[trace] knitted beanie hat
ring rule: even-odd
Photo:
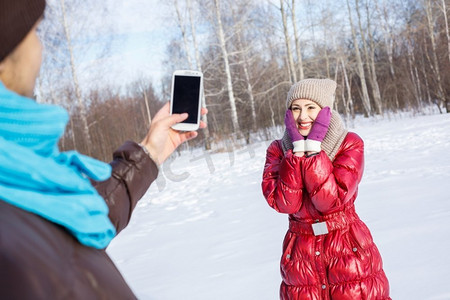
[[[292,85],[288,93],[287,98],[287,108],[289,108],[294,100],[299,99],[306,99],[311,100],[315,102],[322,108],[326,106],[332,108],[334,100],[334,95],[336,88],[336,82],[330,79],[304,79]]]
[[[38,20],[43,14],[45,7],[45,0],[0,0],[0,62],[13,51],[29,32]]]

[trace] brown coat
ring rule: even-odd
[[[63,228],[36,215],[6,203],[0,200],[0,298],[7,299],[135,299],[135,296],[114,264],[105,251],[85,246],[81,244]],[[115,151],[111,165],[113,169],[111,178],[106,181],[93,184],[109,206],[109,216],[118,233],[127,226],[133,210],[152,182],[156,179],[158,172],[157,166],[142,149],[139,145],[133,142],[127,142]]]

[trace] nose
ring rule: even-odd
[[[301,111],[299,115],[300,119],[301,120],[306,120],[308,118],[308,114],[306,110],[304,109],[302,110]]]

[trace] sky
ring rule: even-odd
[[[130,1],[122,1],[121,6],[117,7],[117,21],[115,25],[118,32],[118,40],[116,44],[121,56],[119,60],[122,63],[117,66],[123,69],[123,80],[133,77],[137,74],[141,74],[146,77],[156,80],[162,76],[162,62],[164,58],[164,54],[167,43],[174,34],[176,28],[174,23],[169,21],[171,17],[166,6],[161,4],[159,0],[142,1],[144,0],[132,0]]]

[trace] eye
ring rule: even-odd
[[[314,110],[317,108],[314,106],[308,106],[308,109],[310,110]]]
[[[295,112],[301,111],[300,110],[300,108],[298,107],[292,107],[291,110]]]

